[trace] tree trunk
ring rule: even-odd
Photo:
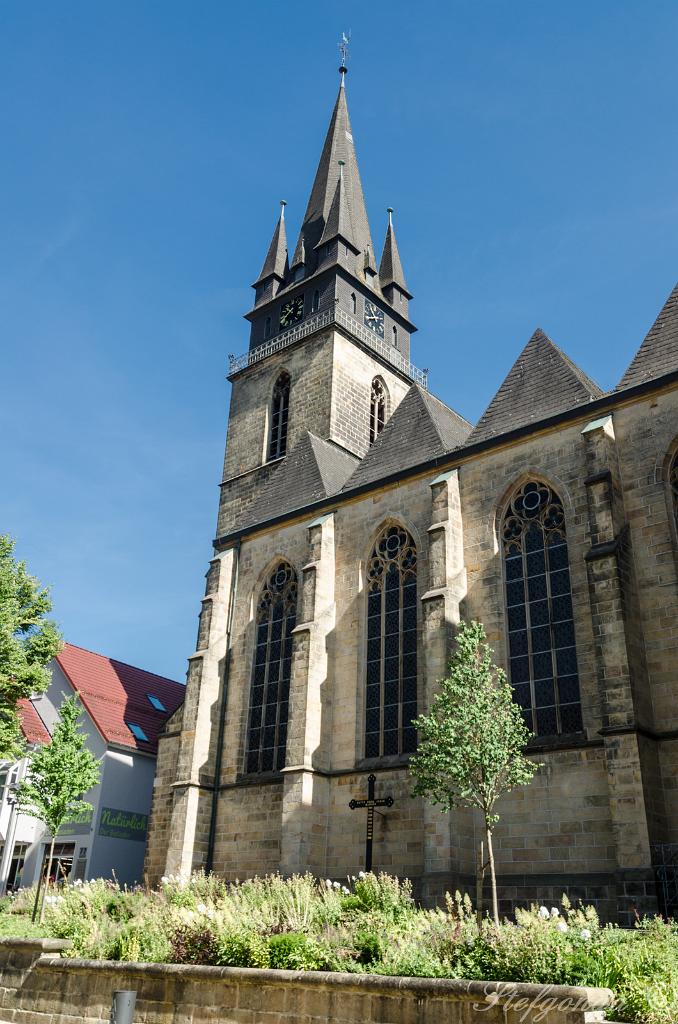
[[[483,894],[485,866],[484,859],[484,844],[482,839],[479,844],[478,850],[476,872],[476,915],[478,928],[480,929],[482,925],[483,913]]]
[[[492,913],[495,926],[499,928],[499,916],[496,879],[492,839],[492,827],[486,822],[486,835],[488,851],[488,860],[491,877],[492,905]]]
[[[41,925],[44,921],[45,905],[46,899],[49,889],[49,884],[53,859],[53,854],[55,842],[55,836],[52,836],[48,860],[45,884],[39,919]]]

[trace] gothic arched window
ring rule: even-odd
[[[412,723],[417,714],[417,607],[416,550],[413,539],[401,526],[391,525],[384,529],[377,539],[367,566],[367,633],[365,757],[376,757],[408,753],[416,750],[416,731]]]
[[[375,377],[372,382],[371,388],[370,409],[370,444],[374,443],[385,424],[386,412],[386,390],[383,382],[380,378]]]
[[[355,293],[351,293],[351,310],[354,315],[357,311],[357,299]]]
[[[268,458],[273,459],[284,456],[286,452],[287,442],[290,384],[290,375],[283,370],[276,381],[273,391],[271,410],[271,418],[269,448]]]
[[[678,449],[674,455],[670,464],[668,478],[672,502],[672,507],[674,519],[674,524],[678,532]]]
[[[263,588],[256,608],[256,634],[254,662],[250,698],[246,761],[246,772],[253,773],[280,770],[284,767],[285,760],[292,650],[292,632],[296,623],[297,581],[295,571],[288,563],[282,562],[274,569]]]
[[[578,732],[582,729],[582,722],[568,554],[563,505],[557,494],[543,482],[529,481],[514,494],[504,519],[502,534],[505,570],[510,676],[516,700],[521,707],[526,725],[536,736]]]

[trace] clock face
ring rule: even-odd
[[[298,295],[284,303],[281,309],[280,320],[280,328],[286,328],[296,323],[303,318],[304,310],[304,295]]]
[[[383,338],[384,336],[384,312],[367,298],[365,301],[364,320],[365,325]]]

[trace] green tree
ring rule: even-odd
[[[39,581],[28,573],[24,562],[15,560],[14,543],[8,536],[0,535],[0,759],[13,761],[21,756],[23,750],[18,711],[18,702],[46,689],[51,678],[46,666],[61,648],[61,637],[56,626],[46,618],[52,607],[48,590],[42,587]]]
[[[524,755],[523,750],[531,734],[524,724],[519,707],[512,699],[512,691],[504,672],[494,664],[483,626],[477,622],[462,622],[457,633],[455,650],[450,662],[449,673],[440,683],[428,714],[419,716],[415,722],[420,738],[417,752],[410,761],[410,770],[417,781],[412,795],[421,795],[447,812],[454,807],[469,807],[481,811],[484,825],[484,839],[479,843],[477,875],[477,910],[479,923],[482,919],[484,871],[489,866],[491,877],[493,920],[499,925],[498,905],[492,835],[499,818],[495,808],[497,800],[515,787],[528,784],[539,766]],[[487,851],[487,863],[482,849],[485,844]]]
[[[51,837],[46,876],[48,884],[51,873],[55,840],[60,828],[79,813],[92,809],[92,805],[81,798],[89,789],[98,783],[100,776],[100,763],[85,745],[87,737],[78,721],[82,707],[76,697],[66,697],[60,707],[58,720],[52,731],[51,743],[40,747],[32,754],[27,778],[19,785],[17,796],[19,810],[42,821],[48,827]],[[41,922],[44,915],[45,886],[40,913]]]

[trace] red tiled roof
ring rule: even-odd
[[[28,743],[45,744],[49,743],[51,738],[47,729],[31,701],[26,699],[19,700],[19,714],[21,729],[25,738]]]
[[[170,714],[176,710],[184,699],[185,687],[180,683],[76,646],[67,642],[55,659],[73,687],[104,739],[108,742],[152,753],[157,751],[157,738]],[[137,739],[128,727],[129,722],[139,725],[149,741]],[[157,697],[166,709],[166,713],[156,710],[148,699],[149,694]]]

